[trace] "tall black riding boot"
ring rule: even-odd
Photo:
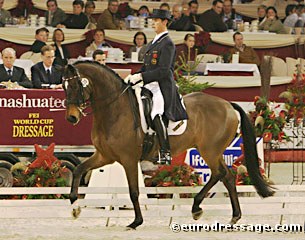
[[[171,163],[171,155],[169,142],[167,130],[161,116],[160,115],[156,115],[153,121],[153,122],[157,136],[159,141],[160,147],[160,154],[158,162],[159,164],[163,164],[170,165]]]

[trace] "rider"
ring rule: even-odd
[[[159,163],[164,164],[171,164],[171,157],[169,141],[167,131],[168,120],[177,121],[189,118],[181,102],[174,79],[174,68],[176,51],[175,46],[168,34],[167,27],[168,23],[171,19],[170,11],[158,9],[154,9],[150,18],[152,18],[154,22],[154,27],[156,35],[152,41],[147,46],[146,52],[144,56],[144,63],[139,73],[129,76],[124,80],[133,84],[141,84],[153,93],[153,101],[152,114],[153,123],[160,145],[160,154]]]

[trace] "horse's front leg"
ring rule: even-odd
[[[104,162],[102,156],[96,151],[93,155],[77,166],[73,172],[73,178],[70,195],[69,198],[72,205],[77,199],[78,197],[78,188],[80,184],[81,176],[82,178],[83,174],[92,169],[94,169],[106,165],[106,164],[105,160]]]
[[[133,222],[126,227],[129,229],[135,229],[140,225],[143,223],[143,219],[139,203],[139,196],[138,177],[138,162],[131,159],[126,159],[130,161],[129,162],[128,166],[124,165],[124,167],[126,174],[128,182],[129,188],[130,197],[133,204],[134,209],[135,213],[135,218]]]

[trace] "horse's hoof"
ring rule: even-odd
[[[228,223],[231,225],[233,225],[237,223],[237,222],[241,217],[242,216],[238,216],[236,217],[232,217],[231,221]]]
[[[78,206],[77,208],[73,208],[72,213],[72,217],[73,215],[74,219],[77,219],[79,216],[81,212],[81,208]]]
[[[133,228],[129,226],[128,226],[124,229],[127,231],[137,230],[135,229],[137,228]]]
[[[74,194],[70,194],[69,199],[71,204],[73,204],[77,199],[77,195]]]
[[[194,220],[197,220],[202,216],[203,212],[201,208],[199,211],[192,213],[192,216]]]

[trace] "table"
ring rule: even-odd
[[[214,76],[251,76],[260,77],[260,73],[256,64],[246,64],[238,63],[240,64],[224,63],[207,63],[206,66],[205,71],[205,75]]]

